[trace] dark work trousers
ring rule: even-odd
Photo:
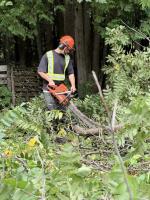
[[[55,100],[51,94],[46,90],[43,90],[43,92],[45,100],[46,105],[48,109],[49,110],[58,109],[58,106]]]
[[[45,99],[46,105],[49,111],[50,110],[58,110],[65,111],[66,110],[64,106],[59,105],[54,98],[47,90],[43,90],[44,97]]]

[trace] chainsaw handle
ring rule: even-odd
[[[57,87],[57,85],[49,85],[48,83],[47,87],[48,91],[50,89],[56,89]]]

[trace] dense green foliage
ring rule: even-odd
[[[97,149],[101,149],[98,154],[85,155],[95,149],[92,143],[98,139],[94,138],[85,140],[74,135],[72,131],[68,129],[71,122],[66,122],[65,126],[68,126],[68,128],[64,128],[64,124],[61,120],[63,114],[59,111],[43,112],[44,106],[41,98],[37,98],[30,103],[24,104],[15,108],[4,115],[1,121],[1,136],[7,139],[1,139],[1,162],[0,166],[1,170],[1,199],[38,199],[43,196],[43,200],[45,196],[49,199],[91,199],[95,200],[101,198],[108,199],[128,199],[128,196],[121,171],[116,157],[114,157],[109,136],[103,135],[105,143],[101,143],[99,138]],[[134,171],[130,172],[139,174],[135,176],[128,175],[128,181],[134,195],[134,199],[149,199],[149,174],[143,172],[141,167],[139,172]],[[133,153],[133,145],[132,150],[132,156],[130,149],[126,152],[125,163],[128,168],[137,167],[143,162],[149,162],[148,154],[142,157],[143,153],[137,150]],[[130,121],[135,115],[131,106],[127,116]],[[146,116],[143,117],[141,112],[136,112],[136,116],[146,120]],[[113,166],[112,170],[108,171],[104,168],[108,165]],[[141,143],[145,142],[145,138],[138,136]],[[109,147],[111,154],[105,154],[105,150]],[[132,121],[132,126],[136,126],[136,122]],[[145,143],[143,146],[148,151],[148,145],[146,148]],[[59,125],[55,125],[57,124],[56,120],[59,120]],[[61,138],[65,139],[65,145]],[[136,107],[135,103],[133,101],[134,107]],[[147,130],[150,128],[146,127],[144,128]],[[130,130],[131,126],[127,129]],[[127,136],[124,131],[125,136]]]
[[[36,51],[33,54],[34,56],[37,51],[44,53],[46,49],[46,43],[50,41],[55,43],[57,41],[52,41],[54,36],[55,39],[63,34],[70,33],[67,26],[63,27],[65,23],[69,22],[70,19],[66,19],[65,14],[67,11],[68,13],[72,4],[76,9],[77,2],[81,3],[83,8],[84,13],[88,12],[89,16],[90,23],[85,29],[90,25],[92,27],[90,35],[91,39],[94,40],[93,33],[98,32],[101,37],[105,39],[106,27],[114,27],[114,25],[126,25],[132,39],[132,45],[137,45],[139,42],[141,45],[141,39],[144,39],[149,36],[150,32],[150,15],[149,8],[150,10],[150,5],[149,1],[145,0],[133,0],[135,1],[127,0],[128,1],[120,0],[97,0],[93,1],[89,0],[58,1],[48,0],[43,1],[41,0],[34,1],[34,0],[27,1],[15,0],[12,1],[8,0],[0,0],[0,39],[2,42],[2,47],[1,51],[6,55],[0,55],[4,59],[9,60],[9,56],[12,57],[12,50],[14,53],[14,57],[16,57],[13,61],[18,59],[17,50],[16,46],[22,48],[19,42],[23,41],[27,48],[32,48],[32,51]],[[76,37],[74,34],[76,26],[72,25],[71,29],[75,29],[70,32]],[[75,15],[75,9],[70,14],[70,18]],[[142,35],[132,29],[134,28],[138,31],[142,32]],[[20,52],[21,56],[22,54],[21,60],[24,55],[24,51]],[[71,22],[74,25],[76,20],[74,19]],[[85,33],[89,31],[86,29]],[[2,40],[8,40],[5,42]],[[36,43],[37,47],[34,47]],[[70,7],[65,7],[66,5]],[[90,38],[88,35],[86,37]],[[88,7],[88,10],[85,9]],[[147,41],[144,42],[147,44]],[[45,45],[43,48],[43,44]]]
[[[47,0],[46,4],[42,1],[29,1],[31,2],[25,1],[15,1],[1,0],[0,3],[0,19],[1,17],[0,25],[0,29],[3,30],[2,33],[9,36],[14,35],[20,36],[24,38],[27,37],[32,37],[37,34],[38,28],[38,23],[42,22],[46,20],[51,24],[53,19],[52,15],[52,11],[48,11],[53,9],[51,9],[52,4],[53,0]]]
[[[5,86],[0,86],[0,110],[4,108],[9,106],[11,103],[11,91]]]
[[[0,129],[0,154],[1,158],[0,163],[0,176],[1,180],[0,195],[0,199],[4,200],[8,199],[19,200],[57,199],[72,200],[99,200],[127,200],[129,197],[118,157],[115,152],[112,140],[112,136],[109,131],[101,129],[98,135],[84,136],[80,136],[73,131],[72,127],[77,121],[69,112],[63,113],[57,110],[51,111],[46,111],[42,96],[34,99],[30,102],[24,103],[6,112],[1,112]],[[115,132],[115,138],[125,166],[127,170],[127,180],[134,200],[148,200],[150,197],[150,175],[149,171],[150,157],[149,133],[150,129],[149,121],[150,111],[149,78],[150,51],[149,48],[142,51],[133,50],[128,52],[128,46],[130,43],[130,39],[123,26],[119,26],[114,29],[107,29],[107,44],[111,46],[111,51],[107,61],[107,66],[104,67],[104,71],[107,75],[107,86],[104,92],[105,100],[110,110],[113,110],[114,101],[118,100],[116,119],[116,124],[121,124],[122,128]],[[83,112],[102,125],[109,125],[107,116],[98,95],[88,95],[83,101],[75,99],[75,102]],[[83,124],[78,121],[79,125],[83,127]]]
[[[150,31],[149,21],[150,17],[150,11],[149,13],[150,6],[150,2],[145,0],[136,0],[132,1],[130,0],[126,1],[120,0],[113,1],[115,0],[98,0],[94,1],[88,0],[85,2],[90,2],[91,6],[91,11],[93,15],[93,20],[95,28],[102,36],[105,36],[105,32],[106,32],[105,28],[108,27],[114,27],[114,25],[119,24],[117,25],[121,24],[124,25],[124,23],[128,26],[128,30],[130,33],[130,37],[136,39],[143,38],[143,35],[139,35],[139,33],[134,31],[132,28],[136,28],[135,27],[144,33],[145,33],[145,37],[149,35]],[[82,0],[80,1],[77,2],[83,2]]]
[[[126,50],[127,46],[130,42],[129,38],[127,34],[123,34],[123,30],[125,33],[125,28],[121,26],[120,27],[116,29],[117,28],[111,29],[113,30],[108,29],[109,37],[110,38],[105,41],[112,46],[111,53],[112,54],[108,56],[108,64],[104,69],[105,73],[109,75],[109,86],[110,84],[112,88],[111,91],[111,95],[115,98],[119,98],[119,99],[127,102],[133,98],[139,95],[146,95],[149,91],[150,90],[149,86],[150,80],[149,81],[150,73],[149,69],[150,59],[150,48],[145,48],[145,50],[144,51],[130,50],[131,51]],[[126,47],[122,47],[126,45]],[[110,91],[109,94],[110,96]]]

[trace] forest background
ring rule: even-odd
[[[103,78],[103,74],[101,70],[106,61],[106,57],[109,51],[109,48],[105,41],[106,31],[106,27],[115,27],[116,24],[127,26],[127,30],[131,38],[131,44],[134,49],[141,49],[143,43],[143,46],[148,46],[149,42],[148,40],[144,40],[145,36],[138,34],[131,29],[136,28],[145,34],[149,36],[149,1],[136,0],[123,2],[119,0],[115,1],[111,0],[107,1],[80,1],[61,1],[57,0],[53,1],[49,0],[50,1],[1,1],[0,24],[1,33],[0,37],[1,47],[1,63],[5,64],[14,62],[15,64],[24,65],[30,67],[37,67],[42,56],[46,51],[57,47],[60,37],[65,34],[69,34],[75,38],[76,52],[74,56],[76,73],[78,80],[77,85],[81,86],[86,82],[91,80],[91,70],[94,70],[98,75],[102,82]],[[143,40],[138,43],[139,39]]]
[[[41,57],[46,51],[57,47],[61,35],[69,34],[75,38],[76,51],[73,56],[79,96],[83,99],[74,99],[75,104],[90,118],[100,125],[95,131],[84,125],[69,112],[63,113],[57,110],[47,111],[44,105],[42,96],[36,97],[32,101],[20,104],[15,107],[10,105],[11,94],[1,86],[0,90],[4,95],[0,102],[0,139],[1,143],[0,148],[0,176],[1,180],[0,191],[0,198],[4,200],[10,199],[21,200],[49,199],[94,200],[125,200],[130,199],[148,200],[150,196],[149,188],[150,180],[149,132],[150,100],[149,86],[150,80],[150,50],[149,46],[150,24],[150,0],[84,0],[66,0],[62,1],[56,0],[22,0],[0,0],[0,41],[1,45],[0,52],[1,64],[13,64],[30,68],[36,69]],[[96,73],[103,90],[103,94],[98,95],[92,74],[92,69]],[[78,130],[74,126],[78,124]]]

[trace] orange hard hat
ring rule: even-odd
[[[71,49],[73,49],[74,45],[74,43],[75,43],[73,38],[71,36],[67,35],[64,36],[60,38],[60,43],[64,44]]]

